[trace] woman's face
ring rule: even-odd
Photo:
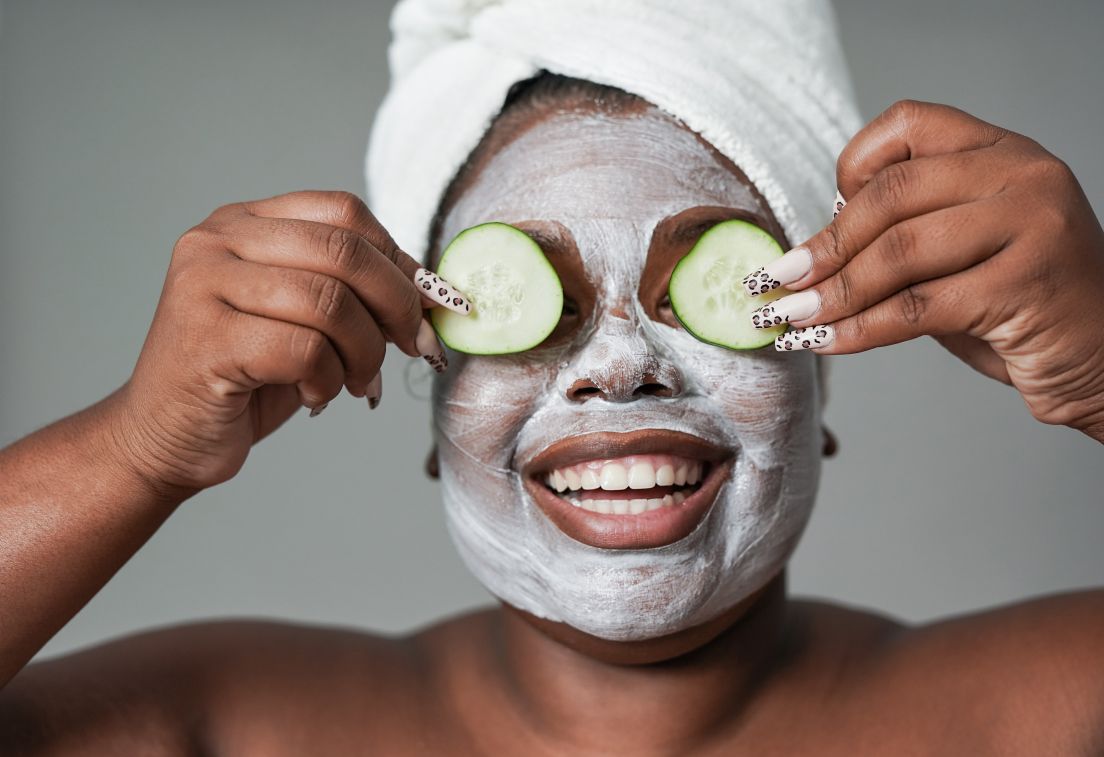
[[[514,607],[609,641],[637,641],[677,633],[717,617],[767,584],[785,566],[810,513],[819,474],[819,400],[814,355],[763,350],[735,352],[700,342],[676,324],[664,299],[671,268],[709,225],[733,217],[753,220],[780,238],[776,221],[745,177],[686,128],[653,107],[625,115],[580,112],[548,114],[493,156],[450,209],[442,230],[443,241],[482,221],[503,221],[531,233],[560,274],[566,298],[576,305],[545,344],[522,354],[490,357],[451,354],[452,368],[435,387],[435,414],[440,470],[449,529],[465,562],[490,592]],[[682,468],[688,484],[661,486]],[[600,488],[555,491],[566,483]],[[731,271],[733,287],[745,272]]]

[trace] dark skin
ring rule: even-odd
[[[252,446],[302,406],[317,407],[345,389],[364,397],[390,340],[412,356],[425,352],[416,335],[425,303],[411,281],[415,263],[400,252],[362,203],[340,193],[301,193],[221,209],[179,241],[153,327],[131,382],[105,400],[0,452],[0,747],[12,754],[433,754],[632,755],[727,754],[1101,754],[1104,737],[1104,591],[1050,597],[919,627],[908,627],[872,613],[786,597],[784,573],[721,617],[671,636],[628,644],[608,641],[501,606],[447,619],[411,636],[391,638],[355,631],[248,622],[208,623],[149,632],[42,663],[26,664],[188,497],[235,475]],[[950,349],[998,380],[1021,382],[1030,409],[1100,439],[1104,407],[1079,374],[1093,324],[1066,329],[1064,350],[1083,356],[1078,365],[1032,360],[1031,293],[1022,312],[1008,315],[1028,337],[982,349],[988,333],[1008,337],[998,322],[968,333]],[[1100,226],[1078,203],[1075,184],[1051,192],[1066,208],[1065,234],[1048,254],[1067,254],[1090,283],[1101,267]],[[869,306],[872,297],[851,291],[857,306],[831,305],[835,319]],[[841,187],[869,186],[841,161]],[[233,290],[238,280],[270,281],[275,290]],[[850,153],[873,155],[876,133]],[[850,217],[875,223],[856,200]],[[998,270],[1015,279],[1017,262],[1012,256]],[[1095,301],[1062,305],[1092,315]],[[832,248],[837,267],[867,247],[847,254]],[[841,336],[837,352],[864,347]],[[1074,299],[1093,289],[1080,284],[1063,296]]]

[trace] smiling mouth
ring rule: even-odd
[[[555,443],[524,466],[524,485],[544,514],[569,537],[591,546],[614,549],[638,549],[662,546],[680,540],[692,532],[712,506],[724,481],[728,478],[734,453],[693,435],[658,429],[649,429],[628,433],[603,432],[574,437]]]
[[[588,511],[604,514],[635,515],[665,507],[673,507],[680,504],[697,490],[709,466],[709,462],[671,455],[649,454],[628,456],[617,459],[591,460],[555,469],[544,478],[546,486],[571,504]]]

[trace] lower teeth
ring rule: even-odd
[[[676,491],[661,498],[637,499],[568,499],[573,505],[589,511],[607,514],[637,514],[665,507],[672,507],[681,503],[687,498],[687,493],[683,491]]]

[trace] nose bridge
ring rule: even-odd
[[[599,397],[612,402],[627,402],[644,395],[674,397],[682,392],[682,376],[676,366],[669,361],[660,357],[640,327],[635,314],[621,312],[617,314],[605,313],[594,334],[566,372],[567,385],[564,390],[570,399],[578,401]]]

